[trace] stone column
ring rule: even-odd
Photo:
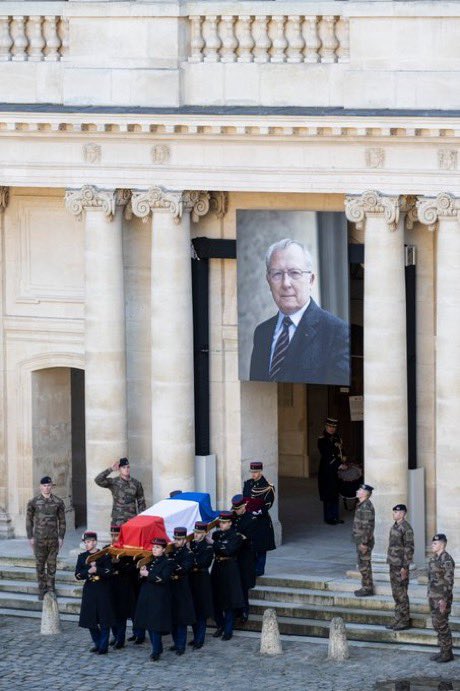
[[[129,193],[119,190],[99,190],[91,186],[85,186],[80,190],[66,192],[66,206],[71,213],[85,220],[85,411],[86,437],[87,511],[87,527],[105,536],[109,533],[112,498],[110,491],[98,487],[94,481],[96,475],[121,457],[127,455],[126,359],[122,232],[122,207],[128,201]]]
[[[4,275],[3,239],[4,231],[4,212],[8,204],[9,196],[9,188],[0,186],[0,538],[8,538],[13,537],[13,531],[10,518],[7,512],[8,482],[8,472],[6,458],[6,447],[5,443],[6,435],[6,414],[5,398],[4,394],[5,390],[5,361],[3,329],[3,288],[5,280]]]
[[[151,281],[151,389],[153,502],[166,498],[171,490],[193,491],[194,486],[195,439],[194,434],[194,384],[190,222],[207,213],[210,206],[210,194],[205,192],[172,191],[156,187],[144,192],[134,192],[132,199],[132,212],[146,221],[152,213]]]
[[[376,521],[374,558],[377,562],[384,557],[387,548],[388,532],[392,519],[391,508],[398,502],[406,503],[408,487],[407,448],[407,394],[405,272],[403,211],[407,210],[405,197],[387,197],[373,191],[368,191],[359,196],[346,197],[346,217],[365,230],[364,333],[364,434],[365,482],[376,488],[372,498],[376,513]]]
[[[417,204],[419,220],[432,231],[437,229],[436,245],[436,362],[435,367],[436,399],[436,531],[445,533],[448,538],[448,550],[458,564],[460,560],[460,515],[458,509],[458,498],[460,494],[460,475],[458,467],[458,431],[460,411],[459,393],[460,389],[460,232],[460,199],[442,192],[435,198],[419,198]]]

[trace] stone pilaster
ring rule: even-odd
[[[6,421],[5,399],[4,394],[5,388],[4,384],[5,376],[4,342],[3,333],[3,297],[4,275],[3,253],[4,213],[9,201],[9,188],[0,186],[0,538],[9,538],[13,537],[13,530],[10,518],[7,512],[8,502],[8,472],[6,460],[6,449],[5,445],[6,433],[5,425]]]
[[[190,224],[209,212],[211,195],[207,192],[165,190],[156,186],[145,192],[133,192],[131,207],[132,213],[147,222],[151,214],[152,232],[151,271],[151,350],[152,450],[153,496],[154,501],[166,498],[173,489],[194,490],[194,461],[195,455],[194,420],[193,318],[192,305]]]
[[[96,475],[121,457],[127,455],[126,355],[125,348],[125,314],[122,237],[122,207],[128,202],[130,194],[123,190],[100,190],[91,186],[85,186],[79,190],[66,192],[66,208],[85,223],[85,402],[87,493],[87,526],[105,536],[109,531],[112,500],[110,491],[97,487],[94,481]]]
[[[406,306],[405,302],[404,215],[411,207],[411,201],[404,197],[382,195],[374,191],[367,191],[361,195],[347,197],[345,203],[347,218],[365,231],[364,354],[364,426],[365,481],[376,488],[372,499],[376,512],[375,557],[378,561],[384,556],[387,547],[388,529],[392,517],[391,510],[394,504],[407,501],[408,483],[407,454]]]
[[[448,549],[456,561],[460,560],[460,513],[452,507],[457,506],[460,489],[460,475],[458,469],[458,425],[460,410],[458,392],[460,388],[460,328],[459,324],[460,304],[460,284],[459,280],[460,262],[460,199],[444,192],[433,198],[418,198],[417,207],[419,220],[432,231],[436,230],[437,235],[435,244],[436,250],[436,363],[435,367],[436,397],[436,531],[446,533],[449,542]]]

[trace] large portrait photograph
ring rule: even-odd
[[[350,343],[347,223],[344,213],[331,212],[253,210],[237,210],[238,335],[239,349],[239,379],[245,381],[256,381],[302,383],[349,386],[350,380]]]

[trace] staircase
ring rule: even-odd
[[[328,638],[330,620],[337,615],[345,621],[349,640],[373,642],[437,646],[437,638],[432,628],[426,596],[426,586],[421,578],[410,583],[410,598],[413,629],[397,632],[385,629],[385,625],[393,619],[393,601],[387,574],[377,574],[376,595],[369,598],[356,598],[352,593],[358,586],[357,573],[349,572],[347,578],[327,580],[311,579],[307,576],[264,576],[258,579],[257,586],[250,593],[251,614],[248,623],[235,627],[247,631],[260,631],[263,613],[266,608],[276,609],[281,634]],[[38,592],[33,559],[21,558],[0,558],[0,614],[29,617],[40,617],[42,604],[37,599]],[[75,580],[72,566],[65,562],[59,562],[56,581],[59,609],[64,619],[77,621],[79,612],[82,585]],[[450,620],[455,646],[460,648],[460,595],[457,591]]]

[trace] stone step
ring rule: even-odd
[[[36,560],[33,556],[28,557],[12,556],[2,556],[0,559],[0,568],[12,566],[28,567],[35,569]],[[69,571],[73,571],[75,567],[76,559],[72,563],[63,559],[58,559],[57,564],[58,570]]]
[[[8,608],[0,607],[0,616],[5,616],[22,618],[33,619],[41,619],[42,614],[40,609],[39,611],[31,610]],[[63,621],[67,621],[78,622],[79,618],[79,614],[70,614],[60,612],[60,619]]]
[[[295,604],[314,604],[329,607],[335,606],[343,608],[352,608],[393,611],[394,603],[392,596],[377,596],[362,598],[347,593],[335,591],[317,591],[304,588],[294,588],[271,586],[257,586],[251,592],[251,598],[263,600],[267,599],[280,602],[287,602]],[[410,597],[411,608],[414,613],[429,614],[429,607],[426,599]]]
[[[0,592],[17,593],[36,595],[38,595],[38,586],[36,582],[25,580],[16,580],[0,579]],[[81,599],[83,584],[79,583],[74,579],[74,583],[62,583],[57,580],[56,587],[58,597],[75,598]]]
[[[37,579],[36,574],[36,569],[28,566],[20,565],[0,565],[0,582],[2,579],[22,581],[23,580],[36,582]],[[73,571],[66,571],[59,568],[56,573],[56,581],[62,583],[64,582],[69,583],[75,583],[76,581]]]
[[[437,637],[433,630],[415,628],[410,630],[397,632],[388,630],[383,627],[378,627],[366,624],[346,623],[347,636],[349,640],[391,643],[413,644],[437,647]],[[279,616],[277,620],[281,634],[324,637],[329,637],[329,622],[311,619],[298,619],[294,617]],[[253,613],[245,625],[237,624],[238,630],[248,630],[257,631],[261,630],[262,615]],[[455,632],[453,636],[454,646],[458,647],[460,643],[460,633]]]
[[[25,593],[18,593],[0,592],[0,609],[10,609],[30,611],[41,611],[42,607],[42,602],[37,599],[37,596]],[[80,600],[75,598],[58,597],[59,612],[69,614],[78,614],[80,610]]]

